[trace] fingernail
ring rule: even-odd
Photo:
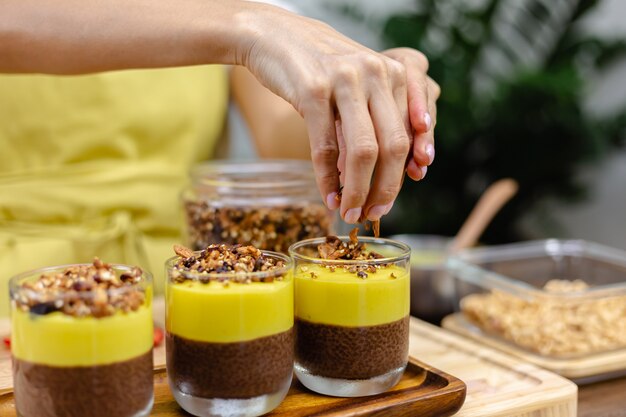
[[[427,173],[428,168],[426,166],[422,166],[424,167],[421,167],[421,171],[422,175],[421,179],[424,179]]]
[[[432,144],[428,144],[425,148],[425,152],[429,159],[429,165],[433,163],[435,156],[435,150],[433,145]]]
[[[386,205],[378,205],[374,206],[369,210],[368,215],[368,220],[373,221],[378,220],[383,216],[389,213],[389,212],[393,206],[393,202]]]
[[[332,192],[327,195],[326,200],[326,204],[328,208],[328,209],[333,210],[339,208],[339,202],[337,198],[337,192]]]
[[[354,208],[347,210],[344,216],[344,220],[346,223],[353,224],[357,223],[359,220],[362,212],[361,208]]]
[[[431,127],[432,120],[430,115],[427,111],[424,115],[423,119],[426,126],[426,131],[428,131],[432,128]]]

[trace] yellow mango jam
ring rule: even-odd
[[[206,284],[196,281],[187,281],[179,283],[170,283],[167,288],[166,327],[168,332],[191,340],[207,342],[224,343],[250,340],[287,331],[293,327],[293,280],[290,272],[281,281],[242,283],[230,282],[228,286],[215,282]]]
[[[333,273],[326,267],[316,264],[303,264],[297,267],[295,275],[295,314],[297,318],[315,323],[354,327],[378,325],[395,321],[408,316],[410,307],[410,282],[409,273],[403,268],[393,265],[381,267],[374,273],[368,273],[367,279],[362,279],[338,266]]]
[[[137,311],[126,313],[118,312],[114,315],[100,318],[88,317],[76,317],[57,312],[44,315],[37,315],[14,308],[11,316],[12,328],[11,350],[15,358],[26,361],[53,366],[90,366],[107,364],[128,360],[147,353],[153,347],[153,322],[151,309],[144,304]]]

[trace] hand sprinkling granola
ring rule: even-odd
[[[139,283],[142,278],[143,272],[140,268],[134,267],[128,272],[123,272],[118,276],[115,269],[109,264],[103,262],[96,256],[92,264],[71,266],[60,272],[43,274],[35,281],[24,282],[19,288],[17,295],[14,299],[19,309],[35,314],[44,315],[59,311],[64,314],[77,317],[92,316],[97,318],[110,316],[119,311],[127,312],[136,311],[144,302],[145,298],[144,289],[132,286]]]

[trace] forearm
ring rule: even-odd
[[[254,37],[246,22],[254,12],[256,5],[232,0],[69,0],[48,1],[27,0],[2,0],[0,4],[0,72],[72,74],[131,68],[147,68],[216,63],[236,64],[241,63],[247,50],[247,45]]]

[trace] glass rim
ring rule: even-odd
[[[94,263],[75,263],[73,264],[67,264],[38,268],[22,272],[13,276],[9,280],[9,294],[11,299],[17,293],[25,295],[30,298],[41,293],[31,289],[25,288],[20,285],[23,280],[32,277],[38,277],[46,273],[57,271],[62,271],[70,267],[89,266]],[[152,285],[153,281],[153,277],[150,272],[140,267],[142,273],[140,282],[129,284],[116,288],[102,289],[109,295],[117,295]],[[94,296],[97,288],[87,291],[75,291],[71,294],[80,298],[90,298]],[[116,264],[110,263],[112,269],[127,272],[133,271],[131,270],[137,266],[125,264]],[[52,298],[56,300],[65,298],[69,293],[69,291],[61,291]]]
[[[214,278],[218,280],[221,278],[239,278],[243,276],[251,278],[259,278],[274,277],[278,275],[287,275],[293,267],[293,260],[288,256],[278,252],[266,250],[261,250],[262,254],[285,261],[284,267],[279,268],[266,271],[246,272],[229,272],[225,273],[211,272],[200,272],[187,269],[182,270],[174,268],[174,263],[181,257],[177,255],[170,258],[165,261],[165,265],[168,276],[168,282],[171,282],[170,277],[172,271],[175,270],[182,274],[186,278],[195,281],[200,281],[200,278]],[[198,250],[193,253],[198,254],[202,252],[202,250]]]
[[[387,257],[362,260],[351,260],[339,259],[333,260],[310,256],[296,252],[297,250],[307,246],[316,246],[326,241],[326,237],[311,238],[299,241],[293,244],[289,247],[288,252],[292,259],[302,261],[318,264],[347,265],[373,265],[394,263],[405,260],[407,261],[410,259],[411,249],[406,243],[395,240],[377,237],[366,236],[358,238],[360,243],[384,245],[394,247],[402,251],[399,255]],[[336,236],[342,241],[349,241],[350,236]]]
[[[268,159],[264,160],[231,160],[213,161],[197,164],[189,171],[192,179],[192,188],[205,186],[212,187],[224,187],[237,190],[271,190],[278,187],[287,189],[303,187],[315,182],[314,172],[311,163],[305,160],[287,159]],[[254,175],[258,178],[264,176],[277,173],[284,173],[297,174],[297,178],[279,181],[243,182],[227,177],[245,174]]]

